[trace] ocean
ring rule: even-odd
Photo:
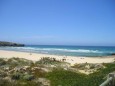
[[[112,55],[110,54],[115,53],[115,47],[109,46],[72,46],[56,45],[27,45],[24,47],[0,47],[0,50],[8,50],[15,51],[30,52],[37,53],[48,54],[57,55],[72,56],[81,56],[90,57],[105,56]]]

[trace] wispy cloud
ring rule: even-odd
[[[29,36],[21,37],[24,39],[49,39],[54,38],[54,36],[48,35],[38,35],[34,36]]]

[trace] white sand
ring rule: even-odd
[[[41,60],[39,59],[43,57],[47,57],[56,58],[58,60],[62,61],[62,59],[66,59],[65,62],[67,62],[71,64],[72,65],[76,63],[87,63],[85,62],[90,63],[109,63],[114,61],[115,57],[115,56],[111,56],[101,57],[79,57],[65,56],[51,55],[45,54],[41,54],[33,53],[31,54],[27,52],[23,52],[13,51],[0,50],[0,58],[10,58],[15,57],[24,58],[29,60],[36,61]]]

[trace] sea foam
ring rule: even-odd
[[[82,49],[75,49],[77,50],[73,49],[68,49],[54,48],[41,48],[27,47],[16,47],[14,48],[19,50],[21,49],[24,50],[28,50],[26,51],[30,50],[33,51],[31,50],[36,51],[55,51],[68,52],[72,52],[85,53],[101,53],[103,52],[98,50],[94,50]],[[11,47],[13,48],[15,47],[13,47]]]

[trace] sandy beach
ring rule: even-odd
[[[64,58],[64,61],[70,63],[72,65],[74,65],[76,63],[87,63],[85,62],[90,63],[109,63],[114,61],[115,57],[115,56],[111,56],[99,57],[79,57],[65,56],[52,55],[44,54],[31,53],[25,52],[12,51],[0,50],[0,58],[10,58],[14,57],[23,58],[34,61],[37,61],[44,57],[47,57],[56,58],[56,60],[62,61]]]

